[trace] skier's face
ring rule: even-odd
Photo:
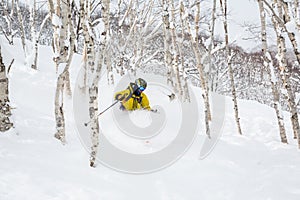
[[[140,92],[142,92],[146,89],[144,87],[140,86],[139,89]]]

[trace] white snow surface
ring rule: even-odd
[[[6,66],[15,57],[15,61],[9,74],[10,86],[10,101],[15,108],[13,112],[14,130],[0,134],[0,200],[97,200],[101,199],[116,200],[178,200],[221,199],[266,200],[299,199],[300,193],[300,153],[297,147],[296,141],[292,139],[291,125],[289,121],[289,115],[285,112],[285,123],[287,127],[289,145],[281,144],[274,111],[269,107],[253,101],[239,100],[241,123],[244,135],[238,135],[235,124],[231,100],[227,97],[223,134],[215,148],[205,160],[198,160],[200,146],[204,136],[204,126],[199,127],[199,134],[193,145],[181,159],[166,169],[154,173],[142,175],[134,175],[117,172],[99,164],[96,168],[89,167],[89,155],[82,145],[75,129],[73,118],[71,99],[66,99],[66,128],[67,144],[63,145],[53,137],[55,131],[54,108],[54,97],[56,82],[55,68],[51,56],[51,48],[41,46],[37,71],[26,68],[20,41],[16,40],[17,46],[9,46],[4,38],[0,38],[2,52]],[[81,64],[81,56],[75,55],[71,69],[71,79],[73,87]],[[201,100],[201,91],[197,88],[193,88],[199,100]],[[147,95],[151,97],[152,92],[147,90]]]

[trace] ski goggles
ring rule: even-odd
[[[140,91],[144,91],[146,89],[144,87],[140,86],[139,89]]]

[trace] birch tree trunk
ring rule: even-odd
[[[33,45],[32,50],[31,48],[31,53],[33,57],[33,58],[32,62],[30,59],[31,68],[36,70],[37,68],[38,49],[38,39],[36,35],[36,19],[35,21],[36,15],[36,0],[33,1],[33,6],[30,6],[30,19],[31,37],[31,41]]]
[[[96,166],[96,157],[98,152],[99,140],[99,124],[97,114],[98,116],[98,83],[100,78],[101,72],[102,67],[105,56],[105,50],[107,43],[107,37],[109,30],[109,10],[110,0],[103,0],[101,3],[102,17],[99,22],[104,24],[104,28],[100,34],[100,46],[98,54],[97,54],[95,46],[95,41],[96,37],[92,28],[90,25],[91,23],[89,0],[80,0],[80,16],[82,24],[81,25],[83,30],[84,42],[84,58],[86,66],[87,74],[88,89],[89,99],[89,115],[91,123],[89,127],[90,129],[92,145],[91,147],[90,164],[91,168]],[[97,63],[96,62],[96,55],[98,56]]]
[[[289,26],[293,23],[291,22],[292,14],[291,16],[292,10],[292,9],[288,4],[288,3],[282,0],[279,1],[282,1],[283,9],[284,13],[283,18],[283,26],[285,27],[284,29],[287,34],[289,39],[292,44],[294,53],[296,57],[299,64],[300,64],[300,54],[298,46],[298,41],[296,40],[300,38],[296,38],[296,34],[295,31],[297,31],[297,25],[295,22],[294,29],[291,29]]]
[[[291,22],[291,16],[289,13],[290,8],[289,7],[287,3],[282,0],[274,0],[272,6],[265,0],[263,0],[265,4],[269,9],[271,12],[271,13],[273,20],[275,20],[277,25],[281,32],[286,33],[293,47],[293,51],[296,57],[299,64],[300,64],[300,53],[298,47],[298,42],[296,36],[295,37],[296,33],[293,31],[298,29],[297,28],[296,26],[295,29],[294,29],[290,27],[291,25],[290,20]],[[277,12],[275,11],[275,7],[277,8]]]
[[[99,124],[97,116],[98,114],[98,83],[100,79],[101,71],[104,61],[107,43],[107,37],[109,30],[109,20],[110,0],[103,0],[101,6],[102,6],[101,11],[102,9],[102,23],[104,23],[104,29],[100,34],[100,45],[98,57],[98,64],[96,69],[94,72],[93,66],[90,66],[90,78],[92,78],[92,82],[89,88],[89,97],[90,95],[89,107],[91,123],[92,143],[90,161],[90,166],[94,168],[96,159],[99,143]],[[92,62],[92,60],[94,55],[90,55],[90,58]],[[89,54],[87,57],[89,61]]]
[[[242,135],[242,130],[241,130],[239,114],[238,109],[237,98],[235,85],[233,73],[232,64],[231,65],[232,56],[230,55],[229,42],[228,30],[227,21],[227,0],[224,0],[224,2],[223,4],[223,0],[220,0],[220,4],[223,15],[223,22],[225,34],[225,38],[226,52],[227,62],[231,87],[233,99],[235,115],[236,124],[237,124],[238,133],[241,135]]]
[[[12,126],[13,128],[13,123],[11,123],[9,118],[12,114],[11,113],[11,108],[9,104],[9,93],[8,86],[9,82],[6,73],[6,68],[4,64],[2,59],[1,46],[0,47],[0,132],[4,132],[9,130]]]
[[[202,91],[202,96],[204,101],[205,109],[205,117],[206,135],[210,138],[211,138],[210,131],[210,125],[209,123],[211,119],[210,107],[208,93],[204,72],[203,68],[202,57],[199,47],[199,30],[200,10],[200,2],[201,1],[197,0],[195,6],[196,4],[197,11],[196,9],[195,24],[195,32],[193,35],[191,28],[191,26],[188,21],[186,22],[186,26],[189,33],[192,48],[194,52],[196,59],[197,68],[199,73],[201,83]],[[189,19],[184,19],[187,20],[188,20]]]
[[[210,78],[211,83],[210,86],[211,91],[214,91],[214,77],[212,76],[213,72],[212,67],[212,53],[214,42],[215,23],[216,19],[216,0],[213,0],[212,18],[211,24],[210,27],[210,42],[208,48],[208,54],[209,66],[209,70],[208,74]]]
[[[171,20],[172,26],[170,27],[172,43],[173,55],[172,61],[175,74],[174,73],[176,81],[175,88],[177,88],[177,90],[181,99],[183,98],[183,91],[181,78],[182,68],[179,61],[180,57],[180,48],[178,43],[176,29],[175,13],[175,9],[174,0],[170,0],[169,3],[170,6],[171,4]]]
[[[291,115],[291,120],[293,128],[294,138],[295,139],[299,138],[298,139],[299,149],[300,147],[300,130],[299,125],[298,116],[296,108],[295,99],[294,95],[292,91],[290,81],[288,77],[290,76],[287,67],[286,56],[286,52],[285,41],[284,37],[279,34],[281,33],[278,33],[277,40],[278,54],[277,58],[279,62],[280,75],[283,83],[283,87],[285,91],[282,93],[286,95]]]
[[[284,125],[284,121],[279,100],[279,95],[277,87],[278,83],[277,79],[275,75],[274,68],[271,58],[270,54],[268,52],[267,38],[266,27],[266,23],[265,12],[263,2],[262,0],[258,0],[260,14],[261,26],[261,31],[262,51],[263,55],[264,65],[267,70],[268,75],[271,86],[273,97],[273,103],[277,119],[279,130],[281,141],[283,143],[288,143],[285,129]]]
[[[4,16],[3,16],[7,25],[7,29],[5,31],[0,25],[0,27],[3,32],[5,37],[11,46],[12,45],[14,44],[14,38],[17,31],[13,29],[13,25],[12,23],[13,19],[14,11],[15,0],[12,0],[11,3],[11,11],[10,13],[8,12],[9,8],[9,1],[6,2],[6,4],[5,6],[3,1],[0,2],[0,4],[3,8],[4,14]]]
[[[188,83],[188,77],[185,70],[185,60],[183,50],[183,46],[184,40],[186,33],[185,28],[184,30],[185,25],[184,18],[184,5],[182,1],[181,0],[179,7],[180,5],[180,14],[181,32],[181,41],[179,42],[180,48],[179,46],[181,62],[183,77],[183,84],[184,96],[184,100],[188,100],[186,101],[190,102],[190,97]]]
[[[60,41],[60,57],[53,57],[58,67],[61,62],[66,62],[64,69],[58,76],[57,81],[55,95],[55,107],[54,112],[55,110],[56,128],[56,132],[54,135],[54,137],[61,141],[64,145],[66,142],[65,124],[64,109],[64,101],[65,91],[68,96],[71,96],[70,76],[69,69],[71,64],[75,49],[75,34],[71,17],[71,7],[70,0],[65,1],[67,2],[63,2],[62,10],[62,14],[64,23],[63,27],[60,29],[65,29],[60,31],[64,35],[59,37]],[[65,43],[67,34],[69,34],[69,47]],[[60,14],[60,11],[56,12]]]
[[[174,83],[172,78],[174,73],[173,74],[172,65],[172,57],[170,44],[171,40],[170,27],[169,7],[168,2],[167,0],[164,0],[162,1],[163,5],[163,14],[164,32],[164,58],[165,64],[167,67],[167,83],[174,87]]]
[[[28,64],[31,68],[36,70],[37,68],[39,40],[41,34],[41,30],[42,30],[46,22],[46,21],[49,17],[49,15],[47,15],[45,19],[42,22],[39,33],[38,31],[37,33],[36,20],[36,0],[34,0],[32,4],[29,5],[30,15],[30,20],[29,18],[30,23],[30,27],[31,43],[30,47],[27,46],[25,42],[25,36],[22,36],[24,34],[23,31],[24,31],[23,28],[19,28],[21,29],[21,33],[22,44],[24,51],[25,56],[27,60],[27,66]],[[19,26],[23,27],[22,18],[20,11],[18,11],[18,17],[21,25]]]
[[[57,72],[60,65],[61,66],[64,67],[62,71],[58,76],[55,97],[55,109],[56,129],[55,138],[59,139],[64,145],[66,141],[65,132],[64,102],[65,91],[69,95],[71,95],[70,81],[69,74],[69,69],[73,56],[75,49],[75,35],[73,25],[71,18],[71,7],[70,0],[63,1],[57,0],[55,6],[54,5],[53,0],[48,0],[48,4],[50,13],[50,18],[52,22],[53,28],[53,47],[54,55],[53,59],[55,63]],[[71,42],[66,45],[67,38]]]
[[[55,63],[56,67],[56,71],[58,71],[59,66],[61,63],[65,63],[66,61],[67,53],[66,55],[67,48],[65,45],[65,40],[62,39],[65,38],[66,26],[63,26],[63,20],[61,19],[64,19],[64,24],[67,17],[67,11],[65,10],[61,11],[61,1],[59,0],[55,0],[55,5],[53,1],[54,0],[48,0],[48,5],[50,14],[50,18],[52,22],[53,30],[53,34],[52,45],[54,54],[53,59]],[[62,4],[70,4],[70,0],[67,0],[67,3],[63,2]],[[65,5],[63,5],[63,9],[67,9]]]
[[[281,78],[283,82],[283,88],[285,89],[287,97],[288,103],[290,108],[292,125],[293,125],[294,137],[296,140],[297,136],[297,128],[294,126],[297,126],[295,121],[294,118],[296,111],[294,99],[294,95],[292,92],[292,91],[289,78],[288,78],[290,75],[287,68],[286,52],[285,39],[284,37],[279,35],[277,39],[278,47],[278,57],[280,72]]]
[[[94,85],[95,63],[95,52],[94,35],[91,35],[92,31],[90,26],[89,28],[90,21],[89,10],[89,1],[84,2],[84,0],[80,0],[80,12],[83,32],[84,40],[84,59],[86,59],[87,80],[88,84],[89,104],[89,115],[91,123],[90,124],[90,130],[92,143],[90,161],[90,166],[95,168],[95,163],[99,141],[99,124],[97,116],[98,110],[98,101],[97,103],[98,95],[98,85]]]
[[[59,36],[59,57],[56,59],[59,59],[55,62],[61,63],[65,63],[67,62],[68,52],[68,44],[66,44],[66,43],[68,36],[68,26],[71,21],[67,20],[69,19],[71,14],[70,10],[69,10],[71,6],[70,4],[70,0],[65,0],[61,2],[61,11],[60,15],[61,21],[61,26]]]
[[[58,76],[56,89],[55,96],[55,112],[56,128],[56,132],[54,135],[54,137],[61,141],[63,145],[66,141],[65,136],[65,122],[63,106],[64,98],[64,77],[63,73]]]
[[[19,0],[16,1],[17,12],[19,24],[20,31],[20,35],[22,44],[22,46],[24,53],[25,58],[27,55],[26,46],[25,35],[24,26],[22,13],[21,13],[19,4]]]
[[[293,9],[294,13],[293,11],[295,22],[297,26],[298,31],[300,31],[300,3],[299,3],[300,1],[298,0],[294,0],[294,7]]]
[[[280,76],[282,81],[284,91],[282,92],[286,97],[288,102],[289,108],[291,115],[291,120],[293,129],[294,139],[298,139],[298,148],[300,148],[300,131],[299,120],[296,106],[295,97],[295,96],[292,90],[290,80],[291,75],[287,67],[286,46],[286,41],[284,35],[285,34],[287,34],[290,39],[290,36],[284,25],[282,25],[282,21],[288,20],[289,19],[280,20],[287,17],[282,10],[282,2],[279,0],[280,1],[276,4],[274,3],[272,8],[267,2],[266,4],[270,10],[272,14],[271,13],[272,18],[273,26],[277,36],[277,45],[278,53],[276,57],[279,63]],[[276,13],[275,10],[276,6],[279,14],[279,17]]]

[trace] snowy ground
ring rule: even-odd
[[[10,79],[11,102],[15,107],[13,119],[16,129],[0,135],[0,200],[87,200],[94,199],[125,200],[129,199],[164,200],[235,199],[251,200],[270,199],[299,199],[300,193],[300,153],[295,142],[292,138],[291,127],[286,114],[286,125],[288,129],[289,145],[281,144],[277,129],[275,116],[271,108],[252,101],[239,100],[242,128],[245,135],[239,136],[236,131],[232,110],[231,100],[227,97],[226,106],[227,112],[222,136],[213,152],[204,160],[198,160],[200,146],[204,136],[200,132],[196,141],[184,156],[178,162],[167,168],[155,173],[143,175],[133,175],[117,172],[99,164],[96,169],[89,167],[89,155],[82,145],[75,129],[73,118],[71,99],[67,99],[67,145],[64,146],[53,137],[55,130],[53,101],[54,97],[56,76],[54,66],[51,60],[51,48],[41,47],[39,62],[39,70],[36,72],[24,66],[24,60],[21,48],[10,47],[2,37],[0,40],[5,63],[9,64],[13,56],[16,60],[9,75]],[[75,56],[71,72],[73,85],[80,66],[81,56]],[[198,88],[194,88],[195,93],[200,93]],[[198,131],[203,132],[203,127]],[[196,96],[200,99],[200,95]]]

